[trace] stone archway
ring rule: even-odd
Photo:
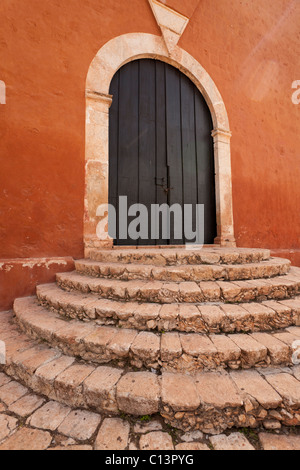
[[[212,134],[214,142],[216,181],[217,233],[216,244],[223,246],[235,246],[232,199],[231,157],[230,144],[231,134],[227,112],[221,96],[213,80],[198,62],[188,53],[178,46],[173,47],[171,51],[167,49],[164,39],[155,35],[143,33],[131,33],[114,38],[101,48],[92,62],[88,74],[86,85],[86,171],[84,237],[86,256],[91,248],[111,246],[111,240],[99,240],[96,234],[96,228],[99,221],[97,214],[97,209],[99,205],[108,203],[109,126],[109,110],[113,98],[109,93],[110,84],[113,77],[120,67],[133,60],[141,58],[149,58],[162,60],[178,68],[194,82],[204,97],[209,107],[213,119],[214,129]]]

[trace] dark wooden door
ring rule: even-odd
[[[153,245],[184,244],[186,240],[184,235],[176,239],[172,224],[170,224],[171,238],[164,238],[160,230],[160,239],[151,239],[151,204],[180,204],[183,209],[185,204],[191,204],[195,209],[197,204],[205,204],[205,220],[204,231],[206,244],[212,244],[216,235],[215,179],[213,141],[211,135],[213,127],[210,112],[203,97],[195,85],[177,69],[160,61],[148,59],[142,59],[130,63],[122,67],[113,78],[110,91],[113,96],[113,102],[110,113],[109,200],[119,215],[119,196],[127,196],[128,206],[135,204],[144,204],[149,210],[149,229],[147,239],[130,240],[130,238],[124,239],[124,227],[117,226],[116,245]],[[129,225],[135,217],[127,217]],[[196,210],[194,210],[194,229],[195,231]],[[184,218],[184,209],[181,224]]]

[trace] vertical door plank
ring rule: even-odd
[[[121,71],[120,77],[119,98],[119,147],[118,170],[118,196],[127,196],[128,200],[128,207],[138,202],[139,160],[139,63],[136,61],[125,66]],[[137,245],[134,240],[129,239],[125,240],[119,240],[119,244],[124,245]],[[128,218],[128,224],[133,219]]]
[[[212,120],[209,109],[203,97],[197,89],[195,89],[195,104],[196,126],[196,139],[197,157],[198,179],[198,204],[205,204],[205,244],[213,244],[217,233],[216,226],[216,213],[215,190],[215,180],[214,159],[213,140],[211,134],[213,127]]]
[[[182,140],[182,157],[183,179],[183,204],[188,204],[193,206],[193,218],[190,230],[196,231],[196,215],[197,193],[197,159],[196,152],[195,129],[195,117],[194,94],[194,85],[189,79],[182,74],[181,77],[181,118]],[[184,241],[192,241],[190,240],[185,240],[185,236]]]
[[[181,100],[180,77],[180,72],[176,69],[170,66],[166,66],[166,102],[167,110],[166,114],[167,124],[167,161],[169,172],[169,179],[168,186],[172,188],[169,193],[169,202],[170,206],[176,203],[183,205],[183,189],[182,166],[182,150],[181,127]],[[184,239],[175,238],[173,218],[171,220],[171,235],[170,244],[182,244]]]
[[[156,60],[156,204],[161,205],[168,203],[168,196],[161,185],[168,184],[167,151],[166,124],[166,91],[165,64]],[[160,237],[155,244],[166,245],[170,242],[162,238],[162,221],[160,221]]]

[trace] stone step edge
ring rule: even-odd
[[[210,335],[167,333],[161,335],[133,330],[97,326],[91,323],[87,324],[76,320],[69,322],[63,320],[57,315],[37,305],[34,298],[24,298],[15,300],[14,310],[18,324],[27,335],[34,339],[46,341],[52,348],[57,348],[65,354],[70,355],[99,364],[116,364],[122,367],[187,372],[193,374],[200,370],[230,369],[234,370],[258,367],[283,366],[292,365],[293,352],[293,343],[300,340],[300,328],[290,328],[274,335],[266,333],[256,333],[249,335]]]
[[[8,345],[7,365],[0,368],[36,392],[64,404],[78,408],[89,409],[106,414],[116,414],[123,413],[135,416],[153,415],[159,413],[169,425],[185,431],[198,430],[210,434],[219,433],[234,427],[257,427],[266,422],[277,422],[287,426],[300,426],[300,403],[299,370],[295,368],[289,369],[275,369],[267,375],[262,371],[241,371],[228,373],[212,372],[199,374],[195,377],[182,374],[165,373],[160,377],[150,372],[128,372],[115,368],[87,366],[79,363],[73,358],[60,355],[57,351],[27,340],[23,335],[15,333],[11,324],[12,315],[6,323],[2,322],[0,332],[9,336],[10,331],[13,338]]]
[[[125,281],[95,278],[78,274],[76,271],[71,273],[62,273],[56,275],[57,283],[61,288],[67,291],[77,291],[85,293],[95,293],[104,298],[116,300],[134,301],[158,303],[196,303],[221,301],[231,303],[240,303],[253,301],[274,300],[282,300],[296,296],[300,293],[300,268],[292,268],[289,274],[284,276],[280,276],[270,279],[262,279],[246,281],[236,281],[232,282],[220,281],[211,282],[207,281],[198,283],[194,282],[183,282],[179,283],[173,282],[155,281],[151,282],[147,281]]]
[[[143,331],[171,331],[203,333],[227,333],[269,331],[275,329],[283,329],[291,326],[300,325],[300,296],[286,301],[269,301],[258,303],[209,305],[205,304],[158,304],[116,301],[107,299],[99,299],[95,293],[86,295],[75,292],[66,292],[53,283],[37,286],[37,296],[40,304],[66,318],[88,321],[94,321],[98,324],[108,326],[118,326],[124,328],[133,328]]]
[[[130,247],[126,249],[101,250],[93,249],[89,250],[89,257],[95,261],[105,261],[110,262],[114,261],[121,262],[137,263],[163,265],[196,264],[240,264],[264,261],[270,259],[271,255],[270,250],[261,249],[229,248],[205,248],[201,249],[183,248],[168,248],[164,249],[148,248],[141,248],[133,249]]]
[[[270,260],[259,263],[246,264],[240,265],[194,265],[172,266],[155,266],[139,264],[111,263],[106,263],[83,259],[75,261],[75,268],[78,273],[100,278],[109,279],[130,280],[169,281],[173,282],[194,281],[198,282],[222,280],[226,281],[245,280],[264,278],[270,278],[287,274],[291,266],[291,261],[280,258],[271,258]]]

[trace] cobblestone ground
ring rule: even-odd
[[[179,450],[289,450],[300,450],[300,430],[293,429],[269,430],[235,430],[228,433],[216,436],[205,435],[200,432],[186,433],[166,426],[159,417],[145,417],[135,420],[127,416],[115,417],[108,417],[82,410],[70,408],[59,403],[34,394],[29,389],[0,372],[0,450],[140,450]]]

